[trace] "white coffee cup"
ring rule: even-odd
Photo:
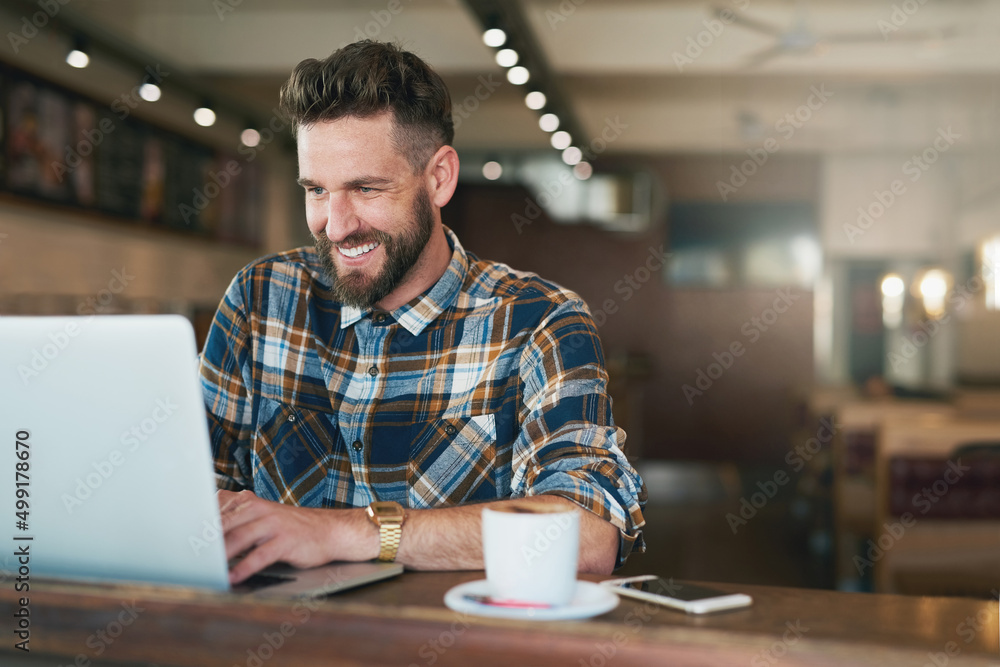
[[[488,585],[491,597],[498,599],[555,605],[565,605],[571,601],[576,589],[579,546],[579,510],[559,507],[529,499],[520,499],[482,510],[483,552]]]

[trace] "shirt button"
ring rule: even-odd
[[[377,376],[378,372],[378,370],[375,366],[371,366],[368,370],[368,374],[373,377]]]
[[[352,446],[355,451],[360,452],[363,448],[363,443],[359,440],[355,440]]]
[[[379,313],[375,315],[374,320],[377,323],[382,323],[386,320],[387,316],[385,313]]]
[[[296,420],[296,416],[293,414],[292,414],[287,417],[287,421],[290,422],[295,422]]]
[[[445,428],[446,433],[449,435],[453,435],[457,433],[457,431],[456,427],[450,424],[448,424]]]

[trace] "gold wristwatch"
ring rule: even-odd
[[[378,527],[380,540],[380,552],[377,560],[384,561],[394,561],[400,544],[402,526],[405,520],[405,510],[399,503],[392,501],[374,501],[368,506],[367,513],[369,520]]]

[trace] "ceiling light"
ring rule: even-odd
[[[89,64],[89,57],[85,52],[75,49],[68,53],[66,60],[68,64],[76,68],[86,68]]]
[[[937,319],[943,316],[945,311],[945,298],[950,288],[951,279],[948,273],[940,269],[932,269],[925,272],[919,283],[919,291],[923,298],[924,309],[930,317]]]
[[[903,294],[905,286],[903,279],[897,274],[889,274],[882,280],[881,289],[883,295],[889,297],[895,297]]]
[[[580,180],[587,180],[593,175],[593,168],[591,164],[582,160],[573,167],[573,174]]]
[[[545,113],[539,119],[539,125],[542,130],[546,132],[553,132],[559,127],[560,121],[559,117],[553,113]]]
[[[514,49],[506,48],[497,52],[495,59],[497,64],[503,67],[511,67],[517,64],[519,57],[518,53]]]
[[[245,146],[253,148],[259,145],[261,138],[260,134],[256,129],[248,128],[243,130],[240,136],[241,142]]]
[[[216,114],[210,107],[209,102],[202,102],[200,106],[194,112],[193,116],[196,123],[203,127],[211,127],[216,121]]]
[[[510,83],[517,85],[522,85],[528,81],[530,77],[529,71],[524,66],[514,66],[507,71],[507,78]]]
[[[539,91],[533,91],[526,94],[525,101],[526,105],[529,109],[536,110],[542,109],[545,105],[547,100],[545,94]]]
[[[890,329],[898,328],[902,324],[903,316],[905,285],[903,278],[897,274],[891,273],[885,276],[881,282],[882,302],[882,318],[884,326]]]
[[[552,147],[558,150],[562,150],[569,147],[572,142],[570,134],[563,130],[559,130],[551,135],[550,139]]]
[[[73,67],[78,68],[86,68],[89,64],[89,57],[85,40],[80,37],[76,37],[73,41],[72,49],[68,53],[66,57],[66,62]]]
[[[578,147],[570,146],[563,151],[562,158],[564,163],[571,166],[578,164],[582,158],[582,151]]]
[[[483,41],[487,46],[495,48],[502,46],[506,41],[506,34],[502,29],[496,28],[487,29],[483,34]]]
[[[980,245],[980,274],[985,284],[985,299],[986,309],[990,311],[1000,310],[1000,270],[1000,236],[995,236],[984,241]]]
[[[498,162],[494,160],[484,163],[482,170],[483,176],[487,179],[492,181],[500,178],[503,172],[502,165]]]
[[[162,92],[160,88],[156,84],[150,83],[143,83],[139,89],[139,94],[141,98],[149,102],[156,102],[161,98]]]
[[[921,295],[925,297],[941,298],[946,295],[948,288],[948,281],[944,271],[937,269],[933,269],[926,272],[920,283],[919,287]]]

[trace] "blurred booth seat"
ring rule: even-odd
[[[944,420],[953,416],[956,410],[951,404],[937,401],[884,398],[880,399],[849,400],[833,406],[832,420],[835,430],[832,446],[835,573],[837,587],[843,590],[868,590],[871,585],[871,571],[857,566],[855,558],[875,535],[878,515],[876,497],[876,463],[881,431],[886,424],[896,422],[908,423],[918,419]]]
[[[876,592],[930,595],[962,595],[985,597],[1000,584],[1000,419],[937,418],[923,417],[885,422],[879,438],[876,465],[878,518],[868,560],[872,562]]]

